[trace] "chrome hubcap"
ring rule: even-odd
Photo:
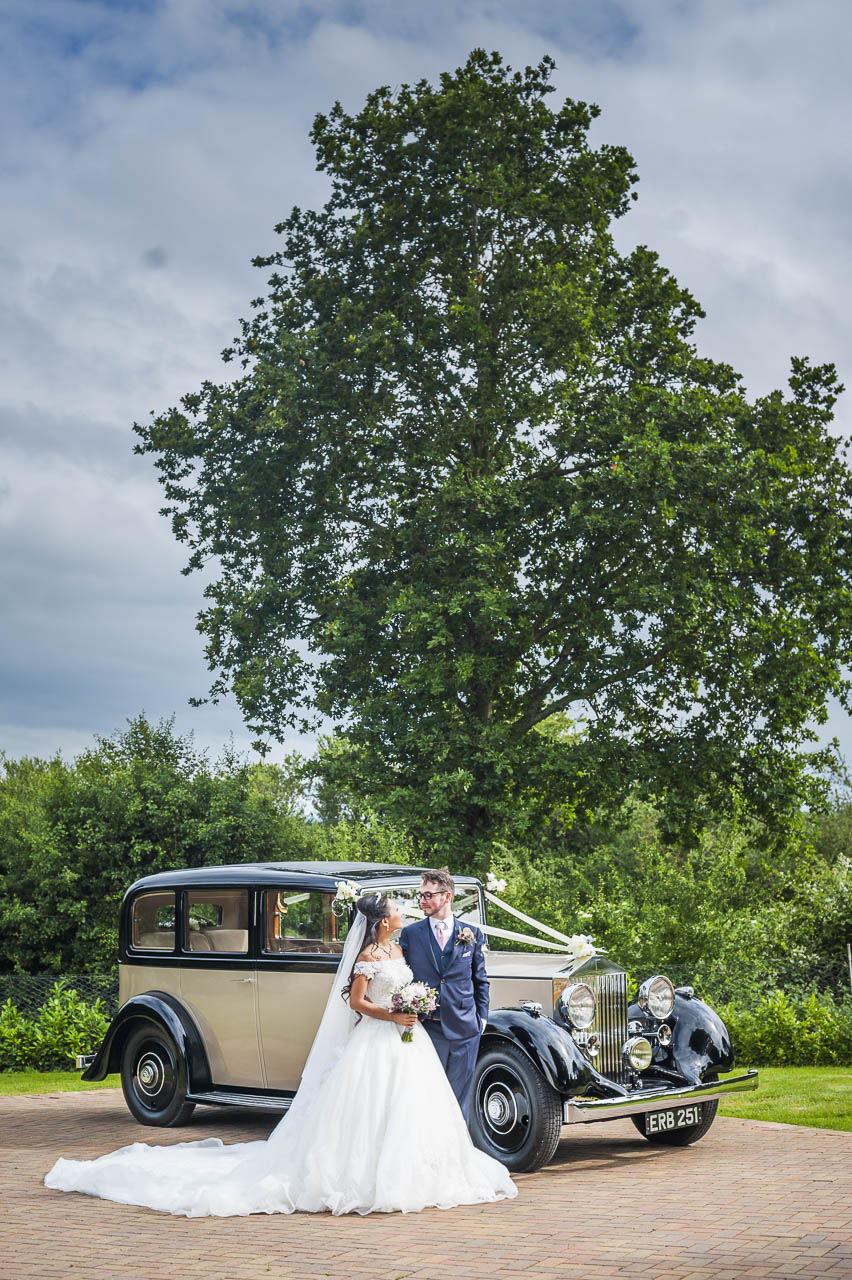
[[[492,1087],[488,1092],[485,1101],[485,1109],[491,1123],[497,1128],[505,1128],[512,1125],[517,1117],[517,1109],[514,1098],[503,1089],[502,1085]]]
[[[166,1074],[165,1066],[161,1058],[154,1052],[149,1049],[140,1059],[137,1066],[136,1079],[141,1091],[149,1097],[156,1095],[162,1088]]]
[[[477,1082],[475,1094],[475,1104],[485,1134],[495,1149],[508,1154],[520,1149],[528,1138],[532,1116],[532,1110],[525,1084],[508,1063],[495,1063],[484,1069]]]

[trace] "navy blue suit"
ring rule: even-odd
[[[469,1114],[470,1092],[476,1061],[482,1024],[487,1020],[489,1008],[489,986],[483,954],[483,934],[475,926],[463,924],[454,917],[444,923],[450,924],[450,934],[442,953],[439,948],[428,917],[406,926],[400,936],[400,946],[415,979],[436,988],[439,993],[439,1006],[435,1016],[423,1019],[422,1024],[430,1036],[467,1122]],[[457,941],[459,930],[469,927],[475,942],[464,945]]]

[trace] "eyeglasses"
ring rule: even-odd
[[[434,899],[445,895],[449,891],[440,891],[436,892],[424,891],[418,891],[415,896],[420,901],[430,901]]]

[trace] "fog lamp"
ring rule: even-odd
[[[666,1047],[671,1043],[672,1037],[672,1028],[666,1023],[662,1023],[657,1029],[657,1034],[658,1042],[661,1046]]]
[[[641,1071],[646,1069],[651,1065],[653,1054],[650,1042],[642,1035],[629,1039],[625,1044],[622,1051],[624,1056],[634,1070]]]

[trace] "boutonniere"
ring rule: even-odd
[[[476,940],[472,930],[468,927],[460,927],[456,933],[455,939],[456,945],[469,946],[474,945]]]

